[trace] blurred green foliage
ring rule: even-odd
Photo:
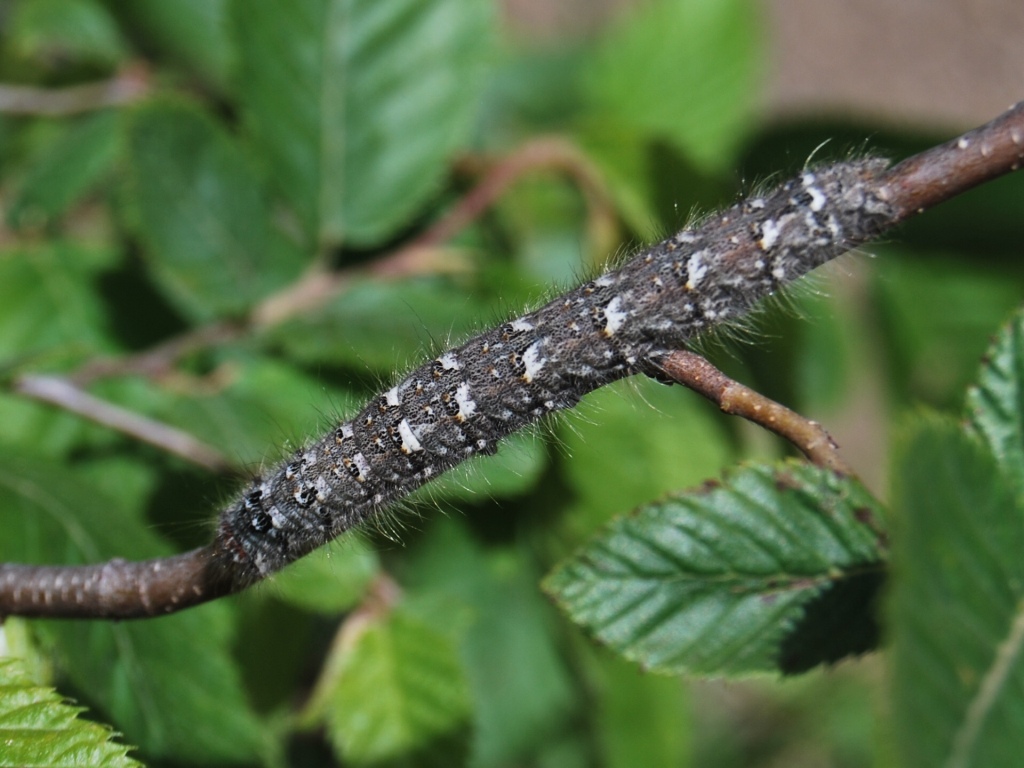
[[[829,423],[829,414],[876,429],[854,462],[867,478],[891,473],[896,491],[889,511],[859,484],[791,465],[759,463],[736,469],[722,487],[682,495],[740,459],[777,460],[785,449],[722,417],[692,395],[643,380],[614,387],[422,492],[391,518],[302,562],[247,594],[170,617],[129,624],[7,621],[0,646],[23,658],[19,670],[0,659],[0,767],[24,760],[2,746],[15,689],[59,725],[54,750],[82,743],[115,766],[119,749],[35,683],[54,686],[116,729],[146,764],[578,766],[839,766],[1012,765],[1020,744],[1021,538],[1021,320],[1001,335],[979,376],[978,359],[1021,297],[1024,185],[1013,177],[985,187],[902,229],[873,261],[860,258],[852,290],[833,269],[835,299],[806,287],[749,322],[756,344],[708,342],[716,362],[766,393]],[[60,0],[0,0],[0,82],[56,90],[126,76],[144,85],[135,100],[63,114],[0,115],[0,559],[68,564],[158,555],[202,543],[234,482],[12,391],[23,373],[72,374],[109,357],[129,357],[200,329],[244,327],[225,342],[201,344],[156,373],[115,372],[88,385],[93,394],[189,432],[248,469],[270,462],[354,408],[406,365],[567,285],[617,252],[681,226],[687,213],[731,202],[751,178],[796,170],[826,138],[822,160],[863,144],[899,158],[943,138],[833,121],[766,123],[756,111],[764,53],[754,0],[650,0],[591,38],[540,46],[508,35],[491,0]],[[578,154],[521,176],[486,212],[393,279],[373,271],[461,202],[494,160],[545,134],[559,134]],[[792,681],[694,682],[641,670],[726,676],[801,671],[872,649],[891,520],[898,567],[883,629],[893,638],[891,723],[877,713],[881,675],[878,656]],[[956,411],[971,381],[969,430],[935,417],[912,419],[893,467],[885,465],[886,431],[921,404]],[[337,294],[306,312],[275,314],[295,286],[319,273],[339,276]]]

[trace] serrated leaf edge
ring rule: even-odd
[[[20,691],[33,697],[32,701],[17,707],[14,711],[30,706],[40,707],[57,714],[63,725],[34,729],[39,732],[68,733],[74,736],[90,738],[92,748],[108,748],[112,751],[104,760],[121,758],[128,765],[142,765],[126,754],[135,747],[115,741],[124,735],[104,723],[84,719],[79,716],[88,710],[65,697],[52,687],[38,685],[22,674],[18,659],[11,657],[0,657],[0,670],[14,670],[14,678],[8,682],[0,682],[0,694],[8,694]],[[9,712],[0,712],[0,733],[6,730],[1,721]],[[0,754],[0,766],[8,765]],[[3,743],[9,745],[6,739]]]

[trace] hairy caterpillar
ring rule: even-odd
[[[216,560],[238,588],[259,580],[364,521],[433,478],[470,457],[495,452],[500,439],[550,413],[574,406],[583,395],[614,380],[638,373],[657,375],[659,358],[682,347],[705,330],[743,315],[755,302],[829,260],[877,235],[893,219],[894,211],[872,183],[886,168],[884,160],[864,159],[808,171],[766,195],[750,198],[645,250],[617,270],[607,272],[534,311],[473,338],[415,370],[364,407],[362,411],[258,479],[220,516],[214,547]]]

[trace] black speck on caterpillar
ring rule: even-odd
[[[573,407],[583,395],[605,384],[638,373],[656,374],[659,359],[713,329],[741,318],[756,302],[822,264],[877,235],[895,215],[890,205],[875,192],[872,182],[887,166],[885,160],[863,159],[810,170],[766,193],[752,196],[644,250],[625,263],[557,297],[532,312],[506,322],[434,357],[366,404],[356,416],[338,425],[253,481],[221,515],[214,544],[218,561],[239,587],[255,582],[384,511],[424,484],[471,457],[495,453],[500,440],[551,413]]]

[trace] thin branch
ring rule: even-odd
[[[123,375],[139,375],[155,378],[165,375],[171,371],[177,361],[188,355],[213,346],[229,343],[243,336],[246,330],[245,326],[236,322],[218,321],[168,340],[138,354],[117,358],[98,358],[84,364],[76,371],[66,376],[67,380],[77,387],[83,388],[98,380]]]
[[[680,350],[659,361],[658,368],[673,380],[697,392],[718,405],[723,412],[739,416],[755,423],[789,441],[813,463],[845,475],[853,475],[852,471],[841,458],[836,444],[819,423],[810,420],[744,385],[732,380],[704,358],[690,351]]]
[[[151,617],[170,613],[218,598],[232,591],[231,581],[225,573],[217,569],[215,552],[208,546],[177,555],[134,562],[117,559],[98,565],[52,567],[15,564],[0,564],[0,620],[7,615],[36,616],[57,616],[65,618],[128,618]]]
[[[614,208],[599,173],[586,156],[570,143],[556,136],[532,140],[493,165],[482,180],[441,219],[406,248],[411,250],[430,247],[448,240],[475,220],[494,204],[515,181],[533,170],[558,170],[573,179],[585,197],[592,215],[607,218],[615,218]]]
[[[930,208],[985,182],[1019,169],[1024,159],[1024,100],[994,120],[957,138],[907,159],[895,166],[888,172],[886,180],[899,221]]]
[[[499,200],[512,184],[528,173],[539,170],[557,170],[574,179],[587,200],[592,221],[602,221],[615,219],[614,209],[599,174],[586,157],[567,141],[557,138],[543,138],[530,141],[497,162],[485,173],[484,177],[443,216],[423,233],[387,256],[374,262],[359,274],[387,280],[392,280],[441,269],[436,257],[438,246],[456,236]],[[351,283],[354,273],[315,271],[292,286],[263,301],[252,313],[252,325],[259,328],[275,325],[290,317],[315,311],[338,296]]]
[[[141,353],[121,358],[101,358],[87,363],[63,379],[56,377],[24,377],[13,390],[49,403],[166,450],[219,473],[230,470],[230,465],[220,454],[185,433],[90,396],[82,390],[96,380],[119,375],[140,375],[151,377],[167,375],[182,357],[203,349],[236,341],[255,329],[265,329],[297,315],[313,312],[338,296],[360,275],[392,280],[442,269],[444,265],[436,258],[438,245],[452,238],[490,207],[516,179],[533,170],[549,168],[561,170],[576,179],[596,215],[609,216],[612,208],[598,174],[575,148],[563,140],[548,138],[531,141],[494,165],[481,181],[444,216],[422,235],[366,268],[332,273],[316,268],[290,286],[264,299],[252,310],[246,322],[219,321],[178,336]]]
[[[24,375],[15,380],[12,390],[38,401],[50,404],[99,424],[147,443],[216,473],[236,473],[236,469],[220,452],[187,433],[178,429],[112,404],[83,391],[65,379],[53,376],[33,375]]]
[[[60,88],[44,88],[0,83],[0,113],[19,115],[62,117],[123,105],[140,100],[150,89],[148,73],[145,67],[135,64],[121,70],[115,77],[104,81]]]
[[[178,556],[136,563],[115,560],[94,566],[52,566],[0,565],[0,615],[24,615],[60,617],[132,618],[161,615],[242,589],[254,583],[259,576],[252,568],[245,579],[230,576],[216,566],[230,564],[234,556],[246,557],[241,542],[230,535],[219,537],[223,548],[239,547],[239,553],[206,547]],[[1024,148],[1020,140],[1024,127],[1024,106],[1019,105],[1001,117],[966,136],[911,159],[878,176],[865,175],[861,190],[866,199],[885,200],[892,215],[889,219],[877,222],[877,236],[915,213],[996,176],[1015,170],[1024,158]],[[676,353],[654,361],[636,360],[637,367],[669,361],[676,378],[700,384],[701,377],[688,368],[695,363],[684,354]],[[756,415],[758,402],[743,393],[729,395],[727,384],[715,397],[728,408]],[[828,450],[812,436],[795,436],[820,461],[828,461]],[[768,418],[757,417],[759,423],[779,424],[789,418],[760,403]],[[724,264],[740,258],[741,250],[750,246],[737,240],[735,253],[726,253]],[[246,503],[259,503],[249,498],[237,508],[246,509]],[[473,340],[460,349],[472,349]],[[763,238],[770,237],[766,226]]]
[[[451,210],[415,239],[363,268],[333,272],[315,269],[291,285],[267,297],[254,307],[246,321],[233,323],[220,322],[190,332],[136,355],[88,363],[68,377],[81,387],[101,378],[127,374],[156,375],[167,371],[184,355],[241,338],[254,329],[266,329],[298,315],[315,312],[340,295],[360,276],[391,280],[442,270],[447,266],[438,259],[438,248],[472,223],[500,198],[514,182],[526,174],[540,170],[558,170],[575,180],[587,200],[592,221],[614,219],[614,209],[600,176],[583,154],[566,141],[554,137],[530,141],[486,169],[483,179],[455,204]]]

